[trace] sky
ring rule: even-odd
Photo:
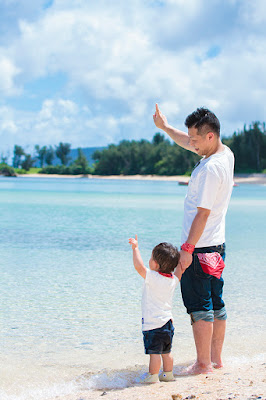
[[[151,139],[158,130],[153,123],[154,106],[157,102],[171,125],[185,130],[184,121],[187,115],[200,106],[208,106],[221,120],[222,136],[230,135],[255,121],[266,122],[266,0],[68,0],[0,0],[0,154],[12,153],[15,143],[30,152],[34,145],[56,145],[60,142],[71,143],[72,148],[83,147],[106,146],[111,143],[117,144],[124,139],[132,140]]]

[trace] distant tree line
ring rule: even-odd
[[[94,173],[101,175],[116,175],[123,174],[127,175],[140,174],[173,175],[186,174],[190,174],[199,158],[196,154],[181,148],[167,139],[161,133],[156,133],[151,143],[146,140],[134,141],[123,140],[117,145],[109,145],[108,148],[101,151],[96,151],[92,157],[95,161],[94,168]],[[221,140],[234,152],[235,158],[235,172],[240,173],[255,173],[266,172],[266,134],[265,123],[253,122],[248,129],[245,125],[243,131],[235,132],[232,136]]]
[[[57,147],[36,145],[34,155],[27,154],[21,146],[15,144],[13,154],[12,167],[7,165],[7,157],[1,154],[0,173],[10,175],[21,172],[29,171],[37,162],[40,167],[39,173],[54,174],[70,174],[125,175],[146,174],[161,175],[177,175],[190,174],[199,158],[196,154],[183,149],[171,142],[161,133],[156,133],[151,142],[143,139],[139,141],[122,140],[118,145],[110,144],[107,148],[95,151],[92,156],[94,162],[93,166],[89,166],[88,161],[81,148],[78,149],[78,156],[73,162],[70,157],[71,147],[69,143],[60,143]],[[235,132],[231,137],[223,138],[223,143],[230,147],[234,153],[236,162],[234,171],[238,173],[266,172],[266,130],[265,123],[255,122],[248,127],[244,126],[243,131]],[[53,165],[56,156],[60,161],[61,165]]]
[[[161,134],[156,132],[151,142],[143,139],[139,141],[134,141],[123,140],[117,145],[109,145],[108,148],[101,151],[97,151],[92,155],[95,161],[94,168],[94,173],[101,175],[118,175],[122,174],[127,175],[143,174],[168,175],[175,175],[184,174],[190,172],[199,158],[196,154],[187,151],[172,143]]]
[[[227,145],[233,152],[235,156],[235,172],[240,173],[258,173],[266,171],[266,127],[265,123],[255,122],[248,127],[248,129],[245,125],[243,130],[239,132],[235,132],[230,138],[223,139],[223,143]]]
[[[88,174],[93,171],[89,165],[88,161],[81,148],[78,148],[78,156],[72,163],[71,160],[70,153],[72,144],[60,142],[59,145],[54,147],[50,146],[45,146],[41,147],[38,145],[35,146],[35,155],[27,154],[21,146],[15,145],[14,147],[12,163],[13,168],[15,168],[17,173],[21,173],[28,171],[38,163],[41,169],[38,172],[50,174],[69,174],[73,175],[82,174]],[[61,161],[61,165],[53,165],[56,156]],[[2,157],[2,163],[6,163],[6,157]]]

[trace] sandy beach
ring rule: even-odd
[[[92,391],[88,390],[82,390],[73,395],[59,396],[55,398],[58,400],[93,400],[102,397],[108,400],[180,400],[189,399],[212,400],[219,400],[238,399],[245,400],[266,399],[266,378],[265,369],[266,363],[257,361],[250,365],[242,364],[238,367],[230,365],[226,365],[223,369],[216,370],[212,373],[207,375],[187,376],[176,376],[176,381],[167,383],[162,382],[149,385],[133,384],[126,388],[109,390],[104,388]]]
[[[112,175],[108,176],[92,175],[69,175],[47,174],[22,174],[21,177],[32,178],[71,178],[94,179],[103,179],[112,180],[116,179],[123,180],[148,180],[165,181],[188,182],[190,177],[188,176],[182,176],[178,175],[174,176],[169,176],[147,175]],[[266,174],[237,174],[234,178],[235,184],[257,184],[266,185]]]

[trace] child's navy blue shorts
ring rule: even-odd
[[[145,350],[145,354],[165,354],[170,353],[172,345],[172,341],[174,334],[174,328],[173,324],[170,319],[165,325],[160,328],[152,329],[154,330],[143,331],[143,337]]]

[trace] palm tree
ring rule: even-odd
[[[14,148],[13,166],[13,167],[18,169],[21,164],[21,157],[25,155],[25,153],[22,147],[18,145],[15,145]]]
[[[58,146],[56,148],[56,156],[60,159],[62,164],[66,166],[71,159],[71,158],[69,155],[69,154],[71,150],[71,144],[67,143],[64,143],[60,142]]]

